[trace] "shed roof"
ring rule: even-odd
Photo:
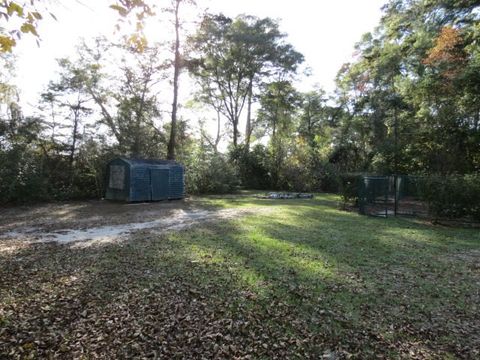
[[[132,166],[137,165],[178,165],[177,161],[171,160],[165,160],[149,159],[131,158],[121,157],[118,159],[120,159],[126,162]]]

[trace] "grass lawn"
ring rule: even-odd
[[[433,226],[402,218],[371,218],[338,210],[338,199],[332,195],[319,195],[313,200],[257,200],[249,196],[225,199],[209,197],[194,200],[198,206],[213,208],[247,207],[253,211],[242,217],[203,223],[180,231],[157,234],[142,229],[123,243],[81,248],[53,243],[31,245],[12,252],[0,252],[0,358],[179,358],[250,358],[254,359],[319,358],[478,358],[480,354],[480,230]]]

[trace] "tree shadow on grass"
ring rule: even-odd
[[[472,272],[468,264],[460,262],[440,262],[439,256],[461,249],[467,250],[479,247],[478,234],[473,231],[454,232],[411,223],[401,220],[389,221],[360,218],[356,216],[330,216],[325,214],[315,225],[305,223],[305,219],[316,218],[319,214],[302,211],[297,219],[291,213],[288,217],[290,221],[266,219],[254,221],[249,225],[239,224],[216,232],[224,234],[220,239],[203,240],[204,252],[226,251],[228,257],[243,259],[242,266],[255,270],[261,283],[266,283],[270,290],[267,294],[275,294],[303,309],[297,316],[317,316],[326,310],[332,312],[334,320],[343,327],[336,337],[334,332],[325,332],[340,343],[342,338],[349,337],[363,344],[365,331],[375,337],[384,337],[386,333],[396,341],[415,341],[430,348],[459,355],[472,354],[469,349],[478,348],[479,342],[476,334],[480,328],[475,316],[479,300],[475,287],[478,276],[478,267]],[[344,224],[346,220],[353,229],[347,230]],[[407,230],[407,235],[398,235]],[[380,340],[377,344],[387,345]]]
[[[238,283],[238,277],[230,268],[198,261],[187,244],[174,238],[153,236],[145,232],[127,243],[93,248],[78,249],[50,244],[35,245],[16,254],[14,259],[2,258],[1,277],[1,313],[0,354],[45,357],[56,355],[70,357],[123,357],[156,356],[168,358],[227,357],[253,355],[263,357],[294,357],[306,348],[303,328],[289,323],[281,315],[287,316],[290,312],[287,305],[274,298],[269,299],[272,314],[256,300],[256,293]],[[317,346],[311,344],[310,351]]]
[[[371,219],[348,213],[341,213],[325,203],[299,202],[292,206],[282,206],[270,214],[201,225],[193,229],[161,235],[143,231],[136,233],[128,242],[81,249],[51,244],[34,245],[19,251],[13,256],[0,256],[0,325],[0,353],[8,355],[11,351],[22,356],[46,357],[56,355],[67,357],[137,357],[192,358],[209,357],[226,358],[252,356],[256,358],[318,358],[333,351],[341,357],[353,354],[360,358],[381,354],[387,357],[408,356],[412,350],[422,348],[428,358],[448,354],[469,357],[478,346],[476,315],[472,310],[479,303],[472,290],[477,274],[459,261],[451,268],[435,262],[439,254],[455,249],[475,247],[475,232],[467,231],[459,234],[397,220]],[[466,302],[465,309],[458,304]]]

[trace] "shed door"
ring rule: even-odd
[[[151,179],[151,185],[152,197],[151,195],[153,201],[159,200],[168,199],[169,183],[169,169],[150,169]]]

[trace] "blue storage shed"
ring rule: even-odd
[[[108,163],[107,169],[106,199],[131,202],[155,201],[164,200],[181,199],[185,197],[184,184],[184,169],[182,165],[174,161],[162,160],[131,159],[127,158],[117,158]]]

